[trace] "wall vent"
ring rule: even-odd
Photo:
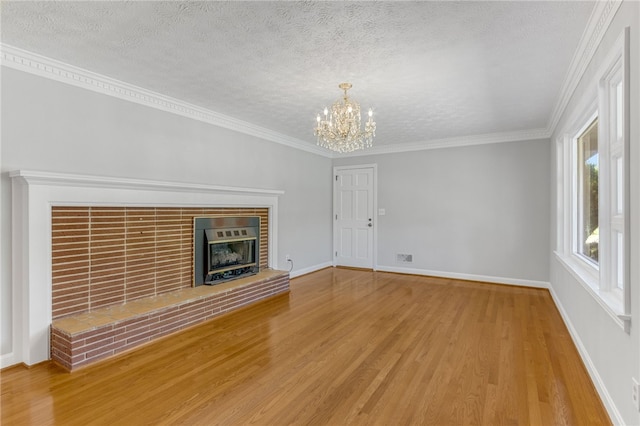
[[[411,263],[412,261],[412,254],[397,254],[396,257],[396,261],[402,263]]]

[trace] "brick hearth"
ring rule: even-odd
[[[126,351],[156,339],[208,320],[243,306],[289,291],[289,273],[284,271],[266,270],[256,275],[213,286],[203,286],[182,289],[150,297],[138,299],[125,304],[106,307],[54,320],[51,329],[51,359],[71,371],[85,365]]]

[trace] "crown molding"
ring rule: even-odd
[[[436,139],[422,142],[393,145],[377,145],[368,149],[340,155],[334,155],[334,158],[348,156],[354,157],[398,153],[425,150],[460,147],[500,143],[549,139],[551,135],[546,128],[544,129],[534,129],[521,131],[505,132],[480,135],[474,135],[451,138]]]
[[[595,53],[605,33],[619,8],[624,0],[601,0],[596,2],[593,10],[571,62],[563,83],[559,96],[547,126],[548,133],[552,134],[555,130],[567,106]]]
[[[319,147],[289,136],[222,114],[118,80],[5,44],[0,44],[0,60],[2,65],[46,78],[128,101],[133,102],[238,132],[325,157],[331,157],[330,153]]]
[[[623,0],[597,1],[581,40],[571,62],[558,99],[546,128],[430,140],[420,142],[396,145],[377,145],[370,149],[344,154],[338,154],[295,138],[182,101],[49,58],[11,46],[0,43],[0,58],[2,65],[40,76],[172,113],[311,153],[329,158],[351,157],[397,153],[425,150],[508,142],[543,139],[549,138],[555,129],[567,105],[615,14]]]

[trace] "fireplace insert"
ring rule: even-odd
[[[222,216],[218,217],[194,217],[194,287],[204,284],[212,285],[258,273],[259,267],[260,218],[251,216]]]

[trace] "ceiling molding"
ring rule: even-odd
[[[573,57],[558,99],[546,128],[441,139],[398,145],[377,145],[372,148],[347,154],[337,154],[307,142],[185,102],[46,57],[4,44],[0,44],[0,58],[3,65],[33,74],[129,101],[183,116],[301,150],[328,158],[385,154],[464,146],[543,139],[549,138],[556,126],[609,25],[623,0],[609,0],[597,2],[577,49]]]
[[[348,154],[337,154],[309,143],[210,110],[99,74],[5,44],[0,44],[0,57],[2,65],[46,78],[128,101],[133,102],[249,135],[329,158],[383,154],[453,147],[548,138],[549,134],[543,128],[518,132],[511,132],[442,139],[407,144],[374,146],[373,148]]]
[[[331,157],[331,153],[317,146],[262,127],[215,112],[207,109],[102,75],[5,44],[0,44],[0,59],[2,65],[53,80],[121,99],[140,104],[252,136],[326,157]]]
[[[334,158],[348,156],[359,156],[376,155],[398,153],[415,151],[437,149],[469,146],[511,142],[528,141],[534,140],[549,139],[551,135],[546,128],[544,129],[536,129],[521,131],[506,132],[450,138],[436,139],[424,142],[393,145],[377,145],[368,149],[345,154],[334,155]]]
[[[577,49],[574,54],[564,81],[557,101],[547,127],[549,135],[553,133],[571,98],[594,55],[606,31],[623,1],[624,0],[606,0],[604,1],[597,1],[592,12]]]

